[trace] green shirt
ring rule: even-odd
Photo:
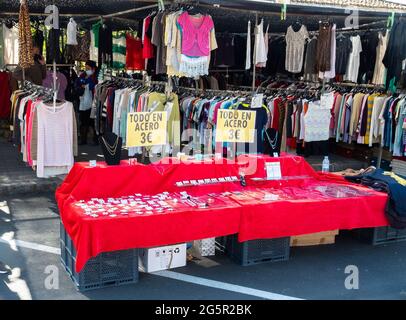
[[[92,26],[92,32],[94,33],[95,41],[95,47],[98,48],[99,46],[99,33],[100,29],[102,26],[102,22],[100,21],[98,22],[93,25]]]

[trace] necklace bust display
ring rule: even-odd
[[[102,136],[99,137],[99,141],[102,149],[105,160],[108,165],[118,165],[120,164],[121,156],[122,142],[122,138],[118,137],[116,134],[112,133],[107,133]]]
[[[265,132],[265,141],[266,149],[265,147],[266,152],[265,153],[272,155],[275,153],[279,154],[280,153],[281,145],[281,138],[277,130],[270,128],[268,128]]]

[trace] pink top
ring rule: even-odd
[[[214,24],[212,18],[207,15],[199,17],[190,16],[188,12],[185,12],[179,16],[178,21],[182,35],[182,46],[181,53],[188,56],[195,57],[209,56],[210,52],[210,31],[214,28]]]

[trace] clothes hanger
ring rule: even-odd
[[[337,37],[335,38],[339,40],[340,39],[345,39],[346,38],[344,34],[341,32],[339,32]]]

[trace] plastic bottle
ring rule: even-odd
[[[325,156],[323,161],[322,164],[322,172],[329,172],[330,166],[330,162],[328,156]]]

